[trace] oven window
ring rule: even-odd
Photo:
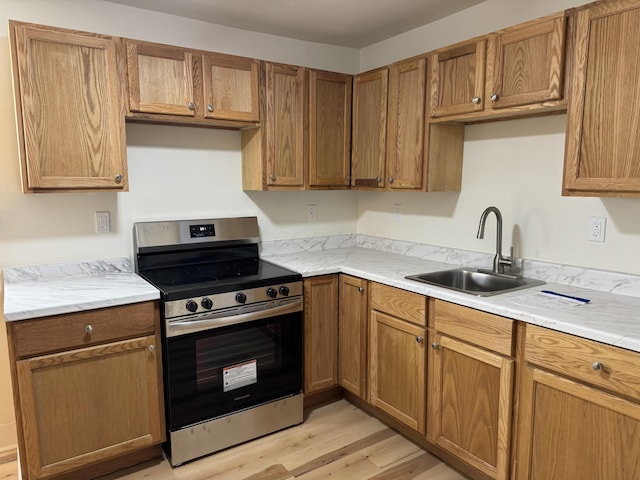
[[[281,354],[278,343],[281,336],[280,332],[281,324],[277,323],[244,330],[230,332],[197,340],[195,344],[196,350],[196,382],[198,391],[202,392],[213,389],[222,382],[224,391],[228,391],[258,382],[257,377],[258,365],[261,372],[281,368]]]

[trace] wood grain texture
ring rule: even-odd
[[[636,73],[640,67],[640,50],[634,39],[640,25],[640,7],[633,1],[617,1],[613,2],[599,2],[587,8],[578,9],[575,15],[576,42],[573,51],[571,91],[568,113],[563,194],[615,196],[637,196],[640,192],[640,142],[628,133],[640,129],[640,82]]]
[[[74,348],[79,348],[109,341],[147,335],[154,332],[155,324],[155,318],[159,315],[157,302],[145,302],[134,304],[60,315],[38,319],[7,323],[7,328],[11,330],[16,346],[15,356],[19,359]],[[86,330],[88,326],[92,326],[90,334]]]
[[[384,68],[361,74],[355,77],[353,86],[352,151],[352,173],[351,186],[357,188],[376,189],[385,187],[387,116],[388,69]]]
[[[429,416],[427,438],[492,478],[505,480],[509,478],[514,361],[510,359],[439,334],[430,336],[430,340],[436,347],[429,350],[430,377],[429,386]]]
[[[426,335],[426,329],[373,309],[370,314],[369,359],[369,402],[416,431],[425,433],[426,385],[426,356],[424,347]],[[372,301],[374,297],[373,291],[371,297]]]
[[[386,165],[388,188],[392,190],[424,190],[424,133],[425,111],[426,77],[426,58],[419,58],[394,64],[389,67],[389,82],[387,124],[387,142]]]
[[[523,377],[523,392],[529,395],[523,399],[520,420],[517,469],[516,480],[543,480],[564,478],[628,480],[640,477],[640,406],[598,390],[535,368],[527,367]]]
[[[514,344],[513,339],[515,321],[507,318],[483,312],[470,308],[431,298],[429,310],[433,318],[433,326],[438,332],[443,333],[508,356],[513,355]]]
[[[339,372],[338,377],[340,385],[347,390],[364,399],[367,398],[368,318],[368,304],[367,281],[362,279],[341,274],[339,289],[339,349],[338,356]]]
[[[638,362],[637,353],[606,345],[590,340],[558,332],[532,325],[526,325],[525,356],[526,361],[566,376],[630,398],[636,401],[640,401],[640,366]],[[594,362],[599,362],[603,365],[601,370],[594,370],[593,366]]]
[[[305,305],[304,316],[305,331],[304,380],[306,394],[332,387],[338,384],[338,275],[329,275],[309,278],[304,280],[304,301]]]
[[[435,124],[426,121],[425,144],[426,154],[425,162],[426,178],[426,191],[430,192],[453,191],[461,191],[464,139],[464,133],[465,129],[463,125]]]
[[[127,190],[127,182],[123,100],[119,86],[119,75],[116,53],[117,40],[112,37],[10,21],[13,71],[18,113],[18,127],[23,177],[23,190],[28,191],[91,189],[99,190],[104,189]],[[121,181],[115,181],[116,175],[121,175]]]
[[[350,184],[351,148],[352,75],[348,75],[309,69],[309,122],[308,187],[331,187],[348,188]]]
[[[414,323],[421,326],[426,326],[426,309],[427,297],[422,295],[378,283],[372,282],[370,285],[370,294],[371,308],[400,318],[406,321]]]

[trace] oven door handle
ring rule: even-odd
[[[236,324],[249,322],[253,321],[292,313],[301,312],[303,309],[303,302],[302,298],[296,298],[287,300],[278,305],[237,314],[229,314],[229,312],[222,314],[208,316],[204,318],[192,319],[187,319],[175,321],[167,321],[166,328],[166,337],[172,337],[213,329]]]

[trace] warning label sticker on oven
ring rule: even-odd
[[[252,384],[257,383],[257,360],[255,360],[223,368],[223,391],[226,392],[234,390]]]

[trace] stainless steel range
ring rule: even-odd
[[[258,251],[259,231],[256,217],[135,223],[134,238],[136,272],[161,291],[161,301],[167,441],[165,450],[173,466],[301,422],[303,418],[302,388],[303,362],[303,292],[301,275],[260,259]]]

